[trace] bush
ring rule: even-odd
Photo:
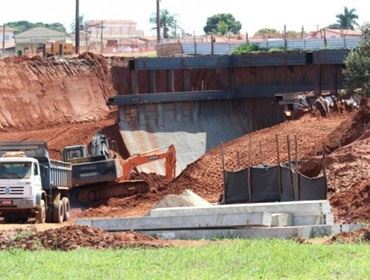
[[[352,50],[345,60],[346,69],[344,73],[346,85],[348,92],[353,93],[355,90],[360,89],[362,94],[370,97],[370,23],[362,27],[363,35],[362,41],[358,47]]]
[[[233,55],[241,55],[253,52],[260,51],[260,49],[258,45],[252,44],[243,44],[239,46],[234,50]]]

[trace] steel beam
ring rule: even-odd
[[[233,99],[258,98],[268,98],[273,97],[278,94],[307,91],[315,91],[315,85],[270,85],[267,86],[261,85],[259,86],[243,86],[239,87],[234,90],[220,90],[198,91],[168,92],[145,94],[119,95],[108,99],[108,105],[114,105],[123,106],[128,105],[151,104],[165,103],[182,102],[205,101],[230,100]],[[322,90],[330,90],[332,87],[329,84],[320,86]]]

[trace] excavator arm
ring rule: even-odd
[[[121,161],[122,168],[123,172],[123,176],[119,180],[129,180],[131,174],[135,168],[141,165],[160,160],[165,159],[165,170],[166,174],[165,175],[166,179],[170,180],[176,177],[176,150],[174,145],[170,145],[166,151],[160,150],[155,150],[142,154],[138,154],[134,155],[127,159]]]

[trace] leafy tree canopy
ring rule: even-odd
[[[361,89],[361,92],[369,97],[370,97],[370,23],[362,27],[363,36],[360,45],[356,48],[352,50],[345,60],[346,68],[344,73],[347,87],[348,91],[352,92],[356,89]]]
[[[238,21],[236,21],[235,17],[231,14],[227,14],[221,13],[223,14],[217,14],[210,17],[208,17],[204,31],[207,34],[217,34],[224,35],[230,32],[230,33],[235,34],[239,34],[242,27],[241,23]]]
[[[273,28],[263,28],[259,30],[254,34],[255,39],[256,38],[277,38],[281,36],[281,33],[275,29]]]
[[[16,29],[16,34],[19,33],[23,32],[29,29],[36,27],[43,27],[47,28],[61,32],[66,32],[66,30],[64,26],[60,23],[53,23],[51,24],[39,22],[35,23],[33,23],[26,21],[17,21],[15,22],[9,22],[4,25],[8,26],[8,27]]]
[[[336,15],[337,19],[337,22],[328,26],[328,28],[335,29],[350,29],[354,30],[354,26],[358,26],[358,24],[356,20],[358,19],[358,15],[356,13],[356,9],[350,9],[350,10],[346,7],[344,7],[344,9],[343,13],[339,14]]]

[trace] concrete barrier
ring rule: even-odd
[[[79,219],[75,222],[80,225],[85,225],[94,227],[109,231],[128,231],[133,230],[137,231],[158,230],[187,229],[230,228],[252,226],[265,226],[270,227],[272,222],[271,215],[270,213],[257,212],[259,213],[246,213],[238,215],[232,214],[206,215],[189,216],[179,217],[152,217],[130,218],[95,219]]]
[[[304,226],[282,227],[261,228],[254,227],[239,229],[225,229],[203,230],[196,230],[158,231],[147,231],[145,234],[158,237],[164,239],[177,239],[192,240],[207,239],[205,240],[214,239],[230,238],[255,239],[288,239],[299,238],[308,239],[334,235],[343,232],[348,232],[357,230],[362,227],[359,225],[317,225],[313,226]]]
[[[223,214],[236,214],[260,212],[277,213],[290,213],[297,217],[331,215],[331,208],[329,202],[326,200],[321,200],[319,201],[301,201],[287,202],[265,203],[244,204],[226,205],[221,205],[201,207],[179,207],[171,208],[153,209],[150,213],[152,217],[169,217],[174,216],[178,217],[198,215]]]

